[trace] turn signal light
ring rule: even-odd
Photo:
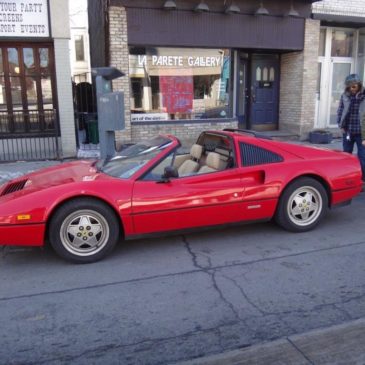
[[[24,214],[20,215],[17,215],[17,219],[18,221],[29,220],[31,219],[31,215],[29,214]]]

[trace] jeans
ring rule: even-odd
[[[352,154],[353,152],[354,146],[356,143],[358,157],[361,165],[362,173],[362,180],[365,181],[365,147],[362,143],[362,139],[360,134],[358,135],[352,135],[350,136],[350,140],[347,140],[347,133],[343,134],[343,151]]]

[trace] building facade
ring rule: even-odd
[[[69,27],[68,8],[63,0],[41,0],[36,2],[14,0],[0,3],[0,155],[0,161],[65,157],[75,156],[76,149],[73,116],[72,92],[70,79],[69,42],[70,34]]]
[[[77,80],[79,82],[86,81],[91,82],[90,50],[89,41],[88,19],[87,10],[87,0],[69,0],[70,38],[70,52],[71,74],[72,78]]]
[[[319,50],[318,59],[318,74],[317,87],[315,127],[337,129],[337,117],[336,113],[340,97],[344,89],[344,81],[346,76],[351,73],[357,73],[364,79],[365,55],[365,2],[362,0],[324,0],[313,5],[313,18],[321,21]]]
[[[311,19],[311,0],[262,1],[250,0],[241,1],[195,0],[164,1],[124,0],[96,1],[89,0],[89,13],[91,56],[91,66],[114,66],[126,73],[125,77],[114,81],[114,89],[124,91],[126,128],[116,136],[122,142],[134,141],[158,133],[173,133],[184,139],[194,139],[203,129],[244,128],[263,131],[283,130],[304,139],[314,126],[317,79],[319,34],[320,21]]]

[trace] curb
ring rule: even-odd
[[[365,365],[365,318],[361,318],[350,322],[325,328],[313,330],[308,332],[273,341],[223,353],[199,358],[187,361],[175,363],[175,365],[270,365],[278,364],[295,365]]]

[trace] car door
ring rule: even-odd
[[[243,194],[242,183],[238,167],[226,170],[171,179],[167,182],[151,181],[141,179],[135,182],[133,191],[132,204],[132,212],[135,234],[141,234],[176,230],[234,222],[242,220],[241,210]]]
[[[238,148],[240,157],[241,173],[241,182],[244,191],[242,205],[242,210],[245,220],[265,220],[270,218],[274,215],[280,188],[280,182],[276,180],[272,181],[270,172],[276,169],[279,163],[283,161],[282,156],[265,148],[250,143],[240,142]]]

